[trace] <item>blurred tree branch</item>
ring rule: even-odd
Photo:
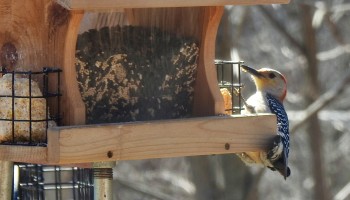
[[[332,18],[336,21],[342,17],[344,16],[345,12],[346,12],[350,11],[350,5],[349,3],[345,3],[345,4],[336,5],[331,8]]]
[[[309,121],[310,117],[317,113],[341,95],[347,87],[350,82],[350,71],[348,71],[348,73],[339,81],[335,84],[335,86],[330,89],[322,95],[319,98],[306,108],[300,116],[299,121],[294,124],[290,129],[291,134],[295,133],[295,132]]]
[[[311,104],[319,98],[320,94],[320,87],[318,79],[318,61],[316,56],[317,54],[317,46],[316,31],[312,24],[314,12],[310,6],[306,4],[299,4],[301,15],[300,22],[302,26],[303,36],[305,51],[305,56],[307,60],[307,65],[305,77],[307,80],[307,86],[303,92],[306,100],[307,104]],[[319,120],[316,112],[309,117],[307,130],[309,133],[309,142],[311,150],[312,156],[312,168],[311,170],[315,184],[314,187],[314,199],[321,200],[326,200],[330,199],[330,192],[326,180],[324,164],[323,139],[322,129],[321,129]]]
[[[331,19],[331,15],[328,11],[325,16],[325,20],[332,34],[335,39],[339,44],[344,45],[345,43],[344,37],[342,36],[341,32],[338,27],[336,23],[333,23],[335,22]]]
[[[266,6],[258,6],[258,7],[261,12],[278,31],[287,38],[287,40],[299,50],[301,54],[306,54],[306,51],[304,46],[291,35],[283,24],[283,23],[278,21],[271,13],[273,13],[266,8]],[[350,10],[350,3],[349,5],[345,5],[345,7],[339,6],[334,7],[331,12],[329,11],[325,12],[324,19],[326,22],[331,32],[335,39],[339,44],[344,45],[345,43],[344,37],[342,36],[341,32],[332,18],[332,13],[344,12],[348,10]],[[305,5],[310,7],[314,7],[312,5],[304,4]]]
[[[169,195],[155,189],[155,188],[148,184],[148,185],[140,183],[133,182],[119,176],[118,176],[115,181],[116,181],[120,184],[137,192],[139,192],[156,199],[163,200],[175,200],[178,198],[175,198]]]
[[[345,45],[338,46],[332,49],[320,52],[317,55],[318,60],[323,61],[324,61],[337,58],[337,57],[342,55],[343,54],[347,53],[348,55],[350,52],[350,44],[343,44]]]
[[[225,8],[224,16],[222,18],[220,26],[220,30],[217,32],[222,34],[222,36],[217,38],[217,42],[216,55],[217,58],[227,60],[234,59],[231,54],[233,48],[237,49],[238,47],[238,42],[241,36],[244,29],[244,27],[248,22],[250,13],[250,9],[249,7],[245,7],[242,14],[237,16],[238,18],[239,16],[239,21],[235,29],[233,29],[233,25],[231,21],[230,20],[231,16],[230,16],[233,11],[233,7],[228,7],[230,8]]]
[[[270,12],[265,6],[258,6],[261,12],[270,22],[281,34],[285,36],[288,41],[300,51],[300,53],[306,54],[305,53],[305,47],[290,34],[287,30],[282,24],[282,23],[277,20],[271,13],[273,13],[274,12]]]
[[[334,200],[343,200],[347,199],[350,195],[350,182],[348,183],[335,195]]]
[[[196,187],[196,195],[195,199],[202,200],[206,200],[217,199],[216,197],[218,189],[216,183],[215,185],[215,180],[214,175],[211,168],[211,164],[208,156],[194,156],[192,157],[188,157],[188,161],[191,167],[192,175],[192,181]]]
[[[251,184],[249,192],[248,192],[246,197],[245,200],[255,200],[259,199],[258,196],[259,198],[259,194],[258,187],[260,182],[265,171],[265,168],[261,168],[263,169],[259,169],[259,170],[256,175],[255,175],[252,183]]]
[[[248,22],[251,10],[250,11],[250,7],[245,7],[242,15],[236,29],[237,29],[234,34],[233,41],[233,47],[235,48],[239,48],[236,46],[238,46],[237,44],[241,36],[245,26]]]

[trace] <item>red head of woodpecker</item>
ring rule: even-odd
[[[245,65],[241,65],[242,69],[248,73],[251,74],[256,86],[257,90],[263,92],[265,92],[273,96],[281,102],[285,99],[287,91],[287,82],[285,77],[279,72],[273,69],[268,68],[264,68],[257,70],[256,70]]]

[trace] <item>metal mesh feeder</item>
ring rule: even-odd
[[[241,73],[240,66],[245,62],[241,61],[233,61],[215,60],[215,63],[217,71],[217,78],[220,91],[223,96],[225,104],[225,110],[226,114],[240,114],[242,109],[242,105],[241,92],[243,85],[241,82]]]
[[[0,111],[0,144],[39,145],[45,146],[47,139],[47,128],[59,125],[61,120],[59,103],[61,95],[59,85],[61,69],[43,68],[43,70],[38,72],[28,71],[11,71],[11,72],[4,70],[0,71],[0,105],[2,108]],[[50,88],[48,83],[52,81],[58,82],[55,84],[50,84],[57,86],[54,88]]]
[[[82,169],[75,167],[70,167],[48,166],[29,164],[16,164],[14,170],[15,171],[14,182],[13,199],[24,199],[22,200],[30,199],[43,200],[47,199],[58,200],[72,199],[77,200],[88,200],[93,199],[93,184],[92,169]]]

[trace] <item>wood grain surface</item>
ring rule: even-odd
[[[235,117],[225,116],[193,118],[187,119],[140,122],[117,124],[112,124],[88,126],[55,127],[48,130],[48,162],[62,164],[69,163],[81,163],[102,161],[125,160],[131,160],[188,156],[233,153],[248,151],[255,151],[264,150],[276,131],[276,119],[274,115],[258,115],[246,117]]]

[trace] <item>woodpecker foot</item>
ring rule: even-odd
[[[282,141],[282,137],[280,135],[276,135],[273,139],[273,141],[272,145],[269,149],[267,153],[267,159],[271,161],[271,163],[273,163],[281,157],[283,152],[284,148]]]
[[[257,113],[254,106],[251,105],[247,103],[247,102],[242,95],[241,98],[246,110],[250,113]]]
[[[256,113],[255,108],[255,107],[245,103],[245,106],[248,112],[251,113]]]
[[[233,94],[240,97],[244,105],[246,110],[250,113],[257,113],[254,106],[248,104],[244,97],[241,95],[238,89],[234,89],[233,92]]]
[[[246,164],[249,165],[256,164],[256,160],[255,162],[247,153],[237,153],[239,154],[235,154]]]
[[[291,172],[290,168],[286,165],[288,165],[287,162],[284,147],[282,142],[282,138],[280,135],[276,135],[273,140],[273,141],[272,145],[270,149],[267,153],[267,159],[272,163],[273,167],[267,167],[273,171],[275,171],[277,170],[284,178],[285,179],[290,176]]]

